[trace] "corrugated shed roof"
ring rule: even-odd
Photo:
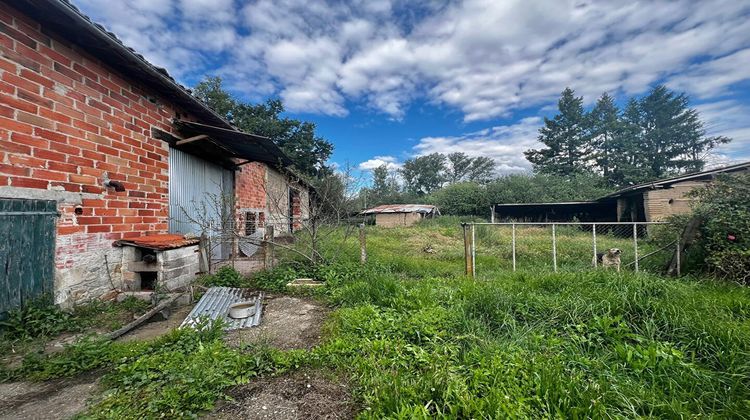
[[[417,204],[395,204],[393,205],[382,205],[362,211],[361,214],[372,214],[395,213],[418,213],[427,214],[435,212],[436,213],[440,213],[435,205]]]
[[[168,234],[162,234],[160,235],[151,235],[131,238],[115,241],[115,245],[120,246],[133,246],[158,250],[174,249],[197,244],[201,241],[197,238],[186,238],[182,235]]]
[[[605,196],[599,199],[618,197],[617,196],[640,190],[657,188],[675,183],[723,173],[736,172],[750,169],[750,161],[712,169],[699,172],[690,173],[648,182],[627,187]]]
[[[211,287],[201,298],[182,323],[179,328],[194,326],[202,318],[207,318],[213,320],[222,319],[227,326],[226,330],[246,328],[260,325],[262,309],[262,303],[264,296],[263,291],[257,294],[250,289],[222,287]],[[235,319],[228,316],[229,308],[232,304],[244,302],[255,300],[256,308],[254,316],[241,319]]]

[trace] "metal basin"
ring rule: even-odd
[[[233,304],[229,306],[229,311],[228,316],[234,319],[242,319],[251,317],[255,315],[256,309],[256,300],[241,302]]]

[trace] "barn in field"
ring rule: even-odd
[[[0,267],[0,285],[0,314],[42,294],[53,294],[56,303],[68,305],[112,294],[115,290],[170,289],[181,287],[193,280],[200,269],[195,236],[204,232],[219,239],[228,229],[239,237],[261,237],[269,224],[277,234],[290,234],[306,220],[311,190],[292,171],[293,162],[270,139],[239,131],[171,78],[165,70],[154,66],[102,27],[94,23],[65,0],[12,0],[0,2]],[[207,258],[217,262],[231,255],[252,258],[259,248],[244,240],[234,244],[216,240]]]
[[[375,219],[375,225],[385,227],[397,227],[410,226],[425,218],[431,218],[440,215],[438,208],[432,205],[416,204],[398,204],[396,205],[382,205],[362,211],[360,214],[367,216],[374,215]]]
[[[694,198],[687,196],[693,189],[705,186],[721,174],[749,173],[750,169],[750,162],[736,164],[704,171],[681,175],[627,187],[595,200],[590,201],[547,203],[523,203],[495,204],[492,208],[492,221],[498,221],[563,222],[575,220],[586,222],[618,221],[623,222],[640,222],[661,221],[672,215],[689,213]]]

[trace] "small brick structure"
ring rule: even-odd
[[[169,211],[169,143],[153,136],[154,129],[180,137],[173,124],[175,118],[232,128],[229,124],[166,75],[132,52],[114,54],[117,44],[109,45],[109,49],[87,47],[80,41],[108,43],[119,42],[93,24],[66,2],[60,0],[14,1],[14,9],[5,2],[0,3],[0,197],[26,198],[57,201],[60,214],[57,224],[55,264],[55,302],[70,304],[98,297],[124,284],[123,267],[131,260],[112,241],[168,232]],[[268,164],[257,162],[244,165],[234,172],[237,219],[243,223],[247,213],[254,212],[258,224],[268,219],[267,173],[277,171]],[[106,185],[122,185],[123,192]]]

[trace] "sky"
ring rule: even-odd
[[[411,157],[436,152],[462,151],[472,156],[489,156],[496,161],[499,174],[530,170],[530,164],[523,158],[523,150],[538,147],[537,132],[545,117],[553,116],[561,90],[571,86],[589,108],[604,91],[622,103],[660,83],[690,96],[692,105],[700,111],[709,134],[730,136],[734,141],[712,153],[712,164],[750,160],[750,0],[621,1],[511,0],[422,1],[374,0],[333,1],[313,0],[72,0],[82,11],[111,31],[154,64],[166,68],[177,81],[191,87],[208,75],[222,77],[227,88],[237,97],[253,103],[280,97],[290,117],[316,122],[319,133],[335,145],[331,164],[357,168],[365,173],[383,163],[394,169]]]

